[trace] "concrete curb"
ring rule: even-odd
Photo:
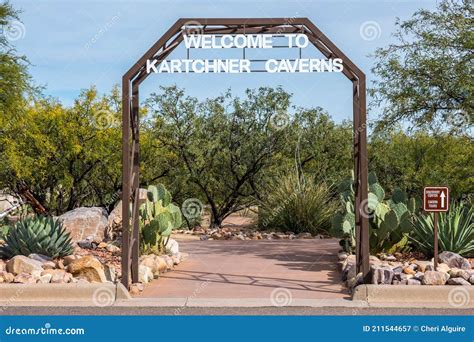
[[[98,303],[97,305],[101,305],[104,303],[114,303],[117,299],[124,300],[131,298],[128,292],[122,284],[104,283],[76,284],[78,283],[58,284],[13,284],[0,284],[0,302],[8,302],[13,304],[17,302],[79,302],[83,301],[87,302]]]
[[[474,286],[432,286],[424,285],[418,286],[414,285],[410,286],[396,285],[367,285],[363,284],[356,287],[353,294],[352,299],[367,302],[369,306],[377,306],[382,305],[392,306],[394,305],[405,306],[409,305],[413,307],[418,306],[443,307],[460,308],[474,308]]]

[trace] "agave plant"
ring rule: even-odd
[[[457,253],[466,257],[474,257],[474,211],[472,206],[467,206],[462,203],[457,203],[453,202],[450,207],[450,211],[446,213],[439,213],[438,218],[438,242],[440,251],[449,251]],[[415,216],[413,231],[410,237],[416,247],[427,256],[432,256],[434,248],[434,214],[421,214]]]
[[[32,253],[37,253],[52,257],[59,257],[72,254],[73,250],[70,235],[63,227],[59,221],[50,217],[42,217],[41,216],[28,218],[18,221],[14,227],[10,228],[5,240],[5,245],[0,248],[0,253],[3,257],[10,258],[17,255],[28,255]]]

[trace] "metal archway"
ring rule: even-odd
[[[364,282],[368,281],[369,267],[369,245],[368,218],[360,213],[366,211],[368,192],[368,167],[366,121],[366,78],[363,72],[307,18],[181,18],[122,76],[122,84],[122,196],[122,283],[128,288],[131,282],[138,282],[139,245],[139,220],[138,216],[139,196],[139,86],[149,75],[146,71],[147,60],[157,60],[156,64],[160,63],[181,43],[190,23],[199,29],[199,34],[287,34],[294,33],[305,34],[313,45],[327,58],[340,58],[343,62],[343,74],[353,83],[353,130],[354,134],[353,151],[355,178],[355,211],[356,233],[356,262],[357,272],[363,272]],[[129,201],[133,202],[131,214],[129,210]]]

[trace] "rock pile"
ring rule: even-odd
[[[85,283],[94,282],[102,282],[115,281],[116,277],[115,270],[108,265],[102,264],[98,259],[93,256],[85,256],[71,255],[64,258],[54,260],[46,256],[38,254],[30,254],[29,257],[21,255],[16,256],[7,261],[0,260],[0,283],[21,283],[25,284],[42,283],[76,283],[81,282]]]
[[[474,285],[474,272],[469,261],[458,254],[451,252],[442,252],[439,256],[439,263],[436,271],[432,261],[421,261],[417,260],[403,261],[397,261],[396,257],[390,256],[386,257],[382,260],[374,256],[370,256],[370,278],[372,284],[401,285],[464,285],[469,286]],[[340,252],[339,257],[342,274],[342,279],[351,290],[362,282],[362,274],[356,274],[356,268],[355,255],[349,255]]]
[[[201,240],[272,240],[287,239],[291,240],[296,239],[306,239],[325,238],[320,235],[313,236],[309,233],[301,233],[297,234],[293,232],[261,232],[254,229],[235,227],[229,228],[225,227],[220,229],[210,229],[200,228],[193,230],[178,230],[174,233],[181,234],[199,235]]]

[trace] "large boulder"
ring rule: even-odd
[[[461,269],[470,270],[471,268],[470,262],[466,259],[464,258],[460,255],[453,252],[445,251],[441,253],[438,255],[439,262],[447,264],[450,268],[457,268]]]
[[[16,275],[23,273],[30,274],[43,271],[42,262],[32,259],[22,255],[18,255],[10,259],[7,263],[7,271]]]
[[[109,239],[114,239],[121,234],[122,224],[122,200],[117,202],[117,203],[114,209],[110,213],[108,217],[108,224],[106,236]],[[141,204],[145,202],[147,198],[147,189],[139,189],[139,203]]]
[[[65,228],[71,235],[72,240],[76,242],[88,239],[96,241],[102,241],[104,238],[108,223],[107,218],[107,213],[105,209],[98,207],[81,207],[65,213],[58,218]]]
[[[86,279],[90,282],[107,282],[106,276],[104,271],[104,267],[99,260],[92,256],[89,255],[73,261],[68,265],[68,271],[76,277],[82,277]]]

